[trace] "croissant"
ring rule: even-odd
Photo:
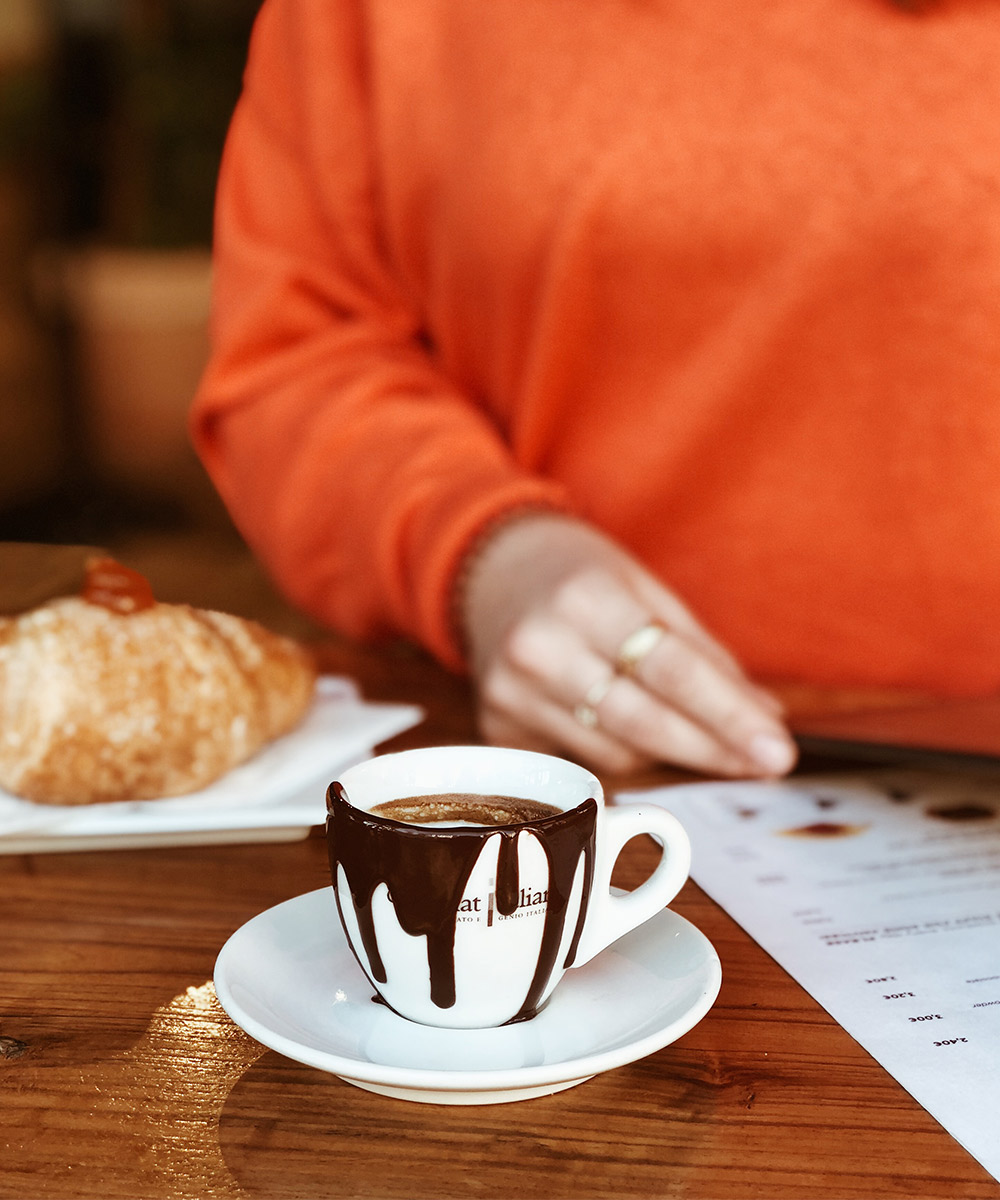
[[[59,597],[12,617],[0,617],[0,788],[32,801],[67,805],[176,796],[204,788],[297,724],[313,700],[316,669],[304,647],[249,620],[229,614],[155,601],[141,577],[104,559],[90,564],[83,595]]]

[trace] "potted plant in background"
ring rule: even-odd
[[[52,371],[53,349],[40,313],[34,307],[30,283],[32,255],[40,232],[37,200],[50,43],[41,0],[4,0],[0,8],[0,512],[31,503],[56,485],[64,461],[65,433],[56,372]]]
[[[0,539],[87,543],[104,546],[148,577],[158,598],[251,615],[292,636],[308,636],[314,627],[279,596],[231,524],[190,447],[186,430],[187,411],[207,352],[209,258],[215,178],[226,128],[240,87],[249,33],[260,0],[0,0]]]
[[[68,8],[64,15],[56,111],[60,113],[62,173],[77,182],[77,194],[63,220],[74,246],[64,257],[63,277],[81,432],[95,475],[135,504],[165,503],[203,524],[223,519],[221,505],[189,445],[185,418],[207,356],[212,212],[215,181],[225,133],[239,90],[250,28],[260,0],[92,0],[82,11],[75,0],[76,25]],[[90,111],[79,105],[81,92],[90,90]]]

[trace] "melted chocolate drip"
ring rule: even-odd
[[[542,993],[551,975],[563,933],[570,895],[580,857],[584,855],[584,874],[580,909],[570,945],[563,966],[570,967],[574,962],[585,922],[593,878],[597,807],[596,801],[591,799],[586,802],[584,819],[571,822],[554,818],[534,827],[549,863],[548,897],[542,939],[535,973],[524,1004],[514,1020],[521,1020],[534,1015]],[[563,816],[581,816],[577,810]]]
[[[499,827],[442,828],[410,826],[385,820],[352,806],[339,783],[333,783],[328,796],[327,840],[334,890],[342,914],[338,866],[344,869],[363,943],[375,982],[387,983],[387,974],[378,946],[372,911],[373,896],[378,886],[385,883],[399,924],[410,935],[426,937],[432,1001],[438,1008],[449,1008],[456,1002],[454,949],[457,919],[467,882],[488,838],[501,836],[495,890],[496,911],[508,917],[517,910],[521,893],[516,839],[523,834],[538,838],[549,864],[548,898],[537,966],[523,1004],[512,1021],[524,1020],[534,1015],[555,961],[564,930],[571,889],[580,859],[584,856],[583,900],[565,965],[572,965],[582,932],[593,873],[597,804],[593,798],[576,808],[536,822]]]

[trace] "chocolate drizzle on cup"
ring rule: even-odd
[[[594,866],[597,801],[591,798],[569,810],[538,820],[505,825],[449,826],[417,826],[383,818],[352,805],[342,785],[333,782],[328,793],[327,841],[333,884],[342,918],[345,904],[354,908],[363,945],[375,983],[387,983],[387,974],[379,949],[372,907],[375,890],[385,884],[401,929],[412,936],[426,936],[431,1000],[441,1010],[455,1004],[455,939],[458,916],[468,880],[488,841],[500,837],[494,900],[497,912],[508,917],[518,909],[521,891],[517,846],[519,837],[534,837],[544,851],[549,870],[545,918],[536,968],[522,1004],[512,1022],[534,1017],[562,943],[571,891],[582,858],[584,867],[583,898],[564,966],[572,965],[584,925]],[[340,896],[341,870],[351,893],[350,901]]]

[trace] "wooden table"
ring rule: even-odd
[[[999,1197],[1000,1186],[718,907],[690,882],[673,906],[708,935],[722,958],[725,982],[708,1017],[672,1046],[552,1097],[485,1107],[431,1106],[383,1098],[267,1051],[228,1020],[210,984],[216,955],[227,937],[252,916],[281,901],[328,883],[324,841],[314,836],[296,843],[1,857],[0,1196],[25,1200],[46,1197],[116,1200],[345,1197],[542,1200],[625,1197],[768,1200]],[[413,652],[395,647],[377,653],[335,643],[324,648],[326,668],[356,677],[370,698],[415,701],[427,708],[427,722],[391,743],[393,747],[475,740],[466,687]],[[655,851],[631,846],[622,879],[638,878]]]

